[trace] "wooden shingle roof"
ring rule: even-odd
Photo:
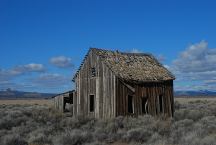
[[[127,53],[107,50],[95,48],[91,48],[90,51],[91,51],[100,57],[101,61],[105,63],[117,77],[119,77],[122,79],[130,81],[147,82],[157,81],[174,80],[175,78],[173,74],[169,71],[161,64],[158,61],[153,55],[145,53]],[[82,66],[81,64],[80,69]],[[77,74],[79,71],[78,69]],[[76,76],[75,74],[74,79]]]

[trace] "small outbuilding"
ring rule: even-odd
[[[153,55],[146,53],[127,53],[94,48],[90,48],[73,79],[75,83],[75,90],[73,98],[73,114],[76,116],[82,116],[98,118],[110,118],[122,115],[123,116],[130,115],[135,116],[139,115],[150,114],[154,116],[159,115],[164,115],[169,117],[173,116],[174,110],[173,85],[174,75],[157,60]],[[64,109],[64,105],[63,106],[59,107]],[[61,98],[61,94],[57,99]]]
[[[74,105],[73,101],[75,93],[74,89],[73,91],[70,91],[59,94],[55,96],[53,96],[53,99],[54,107],[62,112],[66,112],[68,111],[73,113],[73,103]]]

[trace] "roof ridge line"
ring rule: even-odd
[[[115,52],[126,55],[133,55],[140,56],[138,55],[143,56],[147,56],[145,55],[149,56],[152,56],[152,53],[145,53],[143,52],[141,53],[127,52],[118,51],[117,49],[115,50],[106,49],[100,48],[91,47],[89,48],[97,51],[97,50],[101,51],[99,50],[104,51]]]

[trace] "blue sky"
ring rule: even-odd
[[[130,52],[134,51],[151,53],[160,59],[162,63],[176,75],[175,90],[216,90],[216,43],[215,39],[216,29],[216,11],[215,7],[216,3],[214,0],[150,0],[67,0],[39,0],[35,1],[31,0],[0,0],[0,7],[0,89],[4,89],[9,88],[28,91],[50,92],[57,93],[72,89],[73,85],[71,79],[84,56],[90,47],[96,47]]]

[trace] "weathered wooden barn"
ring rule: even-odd
[[[170,117],[173,116],[174,109],[173,86],[173,80],[176,78],[161,64],[158,61],[153,55],[144,53],[125,53],[116,51],[112,51],[94,48],[90,48],[81,65],[73,79],[76,85],[75,92],[76,95],[73,98],[73,114],[76,116],[85,116],[99,118],[110,118],[122,115],[134,115],[134,116],[146,114],[157,115],[165,115]]]

